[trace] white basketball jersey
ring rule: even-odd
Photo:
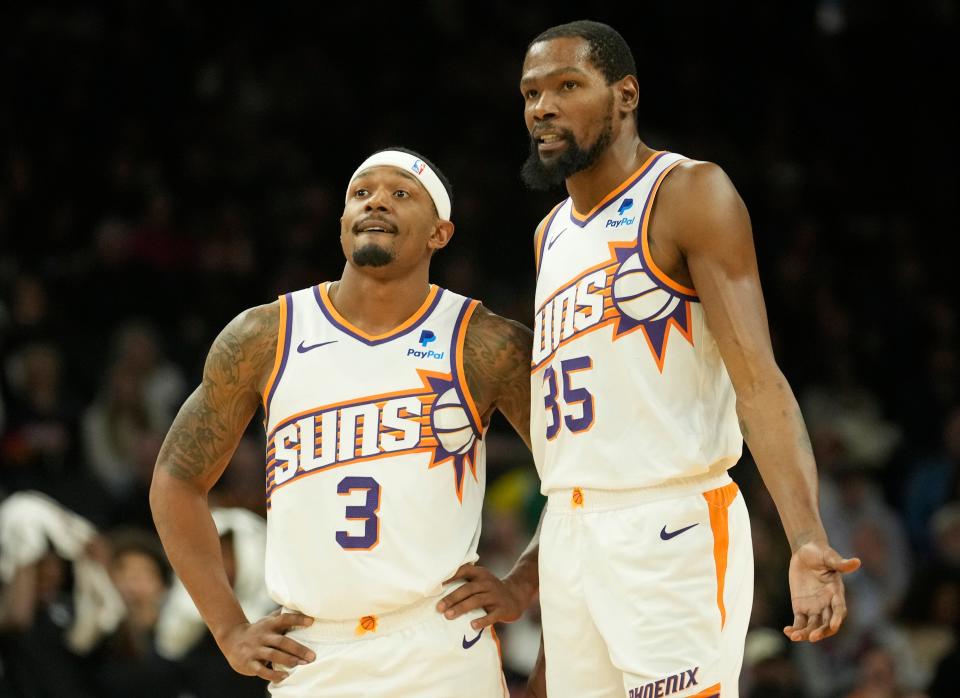
[[[267,439],[266,463],[267,531],[266,580],[271,597],[279,604],[320,619],[343,620],[393,611],[435,594],[461,564],[476,561],[485,481],[483,429],[463,373],[462,352],[467,324],[478,302],[433,286],[421,308],[403,324],[385,335],[371,336],[347,322],[330,303],[325,284],[281,296],[280,334],[275,368],[264,392]]]
[[[656,154],[585,216],[575,211],[569,198],[556,207],[538,230],[536,241],[538,269],[532,367],[531,441],[544,492],[577,487],[614,490],[647,487],[732,466],[740,458],[742,440],[735,412],[735,394],[695,291],[670,280],[653,262],[646,237],[655,193],[668,172],[685,158],[662,151]]]

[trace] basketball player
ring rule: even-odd
[[[634,60],[622,37],[608,25],[583,20],[546,30],[527,47],[520,85],[532,148],[522,176],[533,189],[565,184],[569,197],[554,208],[536,230],[537,285],[532,368],[531,440],[548,503],[540,537],[540,585],[548,690],[551,698],[735,696],[754,588],[749,520],[743,498],[726,471],[738,461],[745,438],[778,508],[793,553],[788,574],[795,619],[784,631],[790,639],[816,641],[836,633],[846,614],[842,575],[858,569],[858,559],[844,559],[830,547],[819,516],[816,467],[798,405],[772,354],[748,214],[733,185],[718,166],[649,148],[637,135],[639,91]]]
[[[209,350],[202,383],[186,401],[163,444],[151,488],[151,505],[167,554],[233,669],[270,680],[274,696],[504,696],[505,688],[495,635],[486,625],[518,617],[536,592],[536,554],[523,559],[503,583],[475,564],[484,489],[484,433],[493,410],[500,409],[528,444],[530,330],[485,310],[479,303],[428,283],[432,253],[446,246],[454,233],[449,185],[440,171],[421,156],[403,149],[389,149],[370,156],[350,178],[341,224],[341,244],[347,260],[341,279],[283,295],[277,302],[245,311],[226,326]],[[223,571],[219,542],[205,499],[260,404],[266,413],[267,586],[283,612],[251,623],[242,612]],[[437,608],[452,576],[466,580],[485,607],[449,620]]]

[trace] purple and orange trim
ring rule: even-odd
[[[335,308],[329,297],[326,284],[320,284],[313,288],[314,293],[318,306],[329,322],[342,332],[369,346],[375,346],[396,339],[413,331],[427,319],[436,307],[443,293],[443,289],[431,284],[427,297],[415,313],[400,325],[386,333],[375,335],[368,334],[345,319]]]
[[[695,289],[680,284],[672,279],[662,270],[655,263],[650,252],[648,232],[652,208],[655,196],[664,179],[678,165],[685,161],[683,159],[669,165],[660,173],[647,196],[642,212],[640,231],[640,249],[644,267],[651,273],[653,281],[663,289],[678,296],[687,301],[699,302],[699,298]]]
[[[566,200],[557,204],[551,211],[542,221],[536,232],[535,237],[534,249],[535,255],[535,265],[536,275],[539,276],[540,268],[549,229],[559,210]]]
[[[289,348],[292,331],[292,295],[288,293],[278,297],[280,309],[280,317],[278,325],[278,335],[274,366],[263,392],[263,403],[265,415],[264,424],[268,424],[270,405],[286,366],[289,352]]]
[[[463,304],[454,326],[454,330],[451,342],[451,356],[453,360],[451,366],[454,378],[453,383],[461,403],[465,407],[468,418],[478,439],[483,437],[483,427],[480,415],[468,385],[464,368],[463,357],[464,347],[468,325],[473,313],[480,304],[477,300],[467,299]]]
[[[570,213],[570,221],[580,227],[584,227],[625,191],[636,184],[640,179],[644,177],[661,157],[666,154],[666,151],[657,151],[650,156],[647,161],[624,181],[609,193],[595,206],[587,214],[582,214],[576,211],[571,202]]]

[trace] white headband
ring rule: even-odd
[[[376,153],[365,160],[357,169],[350,178],[351,183],[361,171],[378,166],[391,166],[414,174],[418,179],[432,199],[435,205],[440,219],[449,220],[451,212],[451,202],[446,190],[436,173],[422,160],[408,153],[392,150],[387,150]]]

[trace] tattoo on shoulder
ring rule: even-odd
[[[464,368],[468,385],[482,415],[486,418],[494,407],[500,408],[516,427],[516,419],[523,420],[523,414],[529,415],[529,376],[532,345],[532,331],[522,324],[496,315],[480,305],[473,315],[468,326],[464,349]]]
[[[205,479],[218,476],[232,456],[238,442],[258,407],[261,392],[274,362],[278,332],[279,304],[274,303],[246,310],[229,323],[214,341],[206,360],[202,383],[186,400],[169,431],[160,452],[157,464],[178,479]]]

